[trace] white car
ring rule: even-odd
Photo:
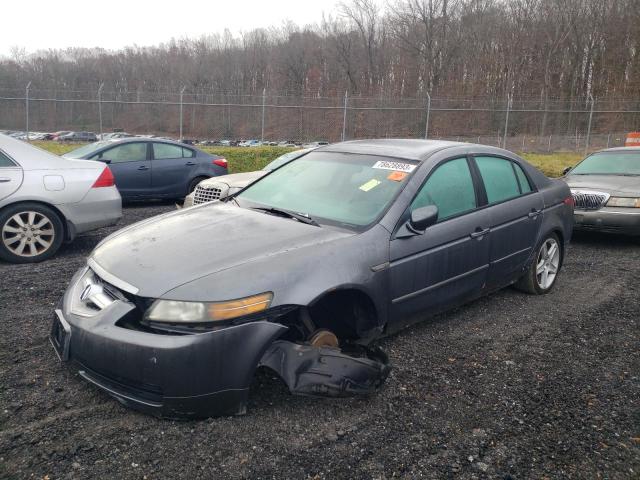
[[[97,161],[67,159],[47,152],[22,141],[0,134],[0,259],[15,263],[31,263],[44,260],[52,256],[64,241],[71,241],[78,234],[98,228],[115,224],[122,215],[121,199],[110,170],[105,164]]]
[[[311,148],[286,153],[277,158],[265,166],[262,170],[250,172],[239,173],[209,178],[200,182],[196,187],[192,193],[185,197],[183,208],[211,201],[222,199],[239,191],[263,176],[288,162],[300,157],[315,149]]]

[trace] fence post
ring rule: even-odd
[[[549,135],[548,146],[548,152],[552,151],[551,150],[551,145],[552,135]]]
[[[101,100],[102,90],[104,86],[104,82],[101,82],[98,89],[98,102],[99,124],[100,138],[102,141],[103,137],[103,130],[102,111]]]
[[[585,143],[585,155],[587,152],[589,147],[591,130],[592,123],[592,119],[594,107],[594,101],[593,96],[589,93],[589,97],[591,104],[591,106],[589,116],[587,133]]]
[[[180,112],[179,139],[181,143],[183,139],[183,97],[186,86],[183,86],[180,92]]]
[[[348,95],[348,91],[345,91],[344,101],[343,114],[343,122],[342,135],[341,140],[345,142],[346,136],[346,125],[347,111]]]
[[[509,116],[510,111],[512,102],[512,96],[510,93],[508,96],[507,103],[507,107],[505,121],[504,132],[502,144],[502,148],[506,148],[506,139],[508,130]]]
[[[610,146],[610,139],[611,135],[610,132],[607,136],[607,144],[606,148],[609,148]]]
[[[30,140],[29,135],[29,93],[30,87],[32,83],[30,80],[26,86],[25,99],[25,116],[26,126],[26,139],[27,143]]]
[[[429,124],[431,105],[431,100],[430,93],[426,91],[427,99],[428,99],[426,116],[425,129],[425,139],[428,139],[428,134]]]
[[[265,111],[266,91],[266,87],[263,88],[262,99],[262,109],[261,130],[261,143],[264,142],[264,136],[265,116]]]

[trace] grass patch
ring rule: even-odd
[[[202,147],[201,149],[209,153],[221,156],[227,159],[230,173],[236,173],[260,170],[267,164],[276,158],[295,149],[286,147]]]
[[[293,148],[279,147],[268,147],[201,147],[204,151],[221,156],[227,159],[230,173],[236,173],[260,170],[268,163],[283,154],[294,150]],[[579,162],[584,156],[579,153],[570,153],[564,152],[546,154],[524,153],[520,155],[538,168],[546,175],[550,177],[558,177],[562,175],[562,171],[567,167],[572,166]],[[34,145],[56,154],[61,155],[79,147],[79,144],[72,144],[50,141],[36,141]]]
[[[32,141],[31,144],[42,149],[50,152],[57,155],[62,155],[85,144],[69,143],[50,141]]]
[[[560,177],[565,168],[573,166],[585,157],[579,153],[565,153],[540,154],[528,153],[519,154],[524,158],[539,169],[546,175],[550,177]]]

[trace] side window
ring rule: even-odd
[[[195,155],[195,151],[188,148],[182,147],[182,156],[185,158],[193,158],[197,155]]]
[[[513,166],[516,172],[521,189],[523,194],[528,193],[532,191],[531,185],[530,185],[529,181],[520,165],[513,163]]]
[[[147,143],[127,143],[112,148],[102,153],[101,159],[105,160],[109,160],[114,163],[141,161],[146,160],[147,156]]]
[[[411,210],[429,205],[434,205],[438,207],[438,217],[439,221],[477,208],[475,191],[473,182],[466,158],[459,158],[447,162],[437,167],[422,187],[411,205]]]
[[[158,160],[163,159],[168,159],[183,158],[182,147],[175,145],[171,144],[159,143],[153,143],[154,159]]]
[[[3,167],[14,167],[15,165],[11,159],[2,152],[0,150],[0,168]]]
[[[475,159],[483,181],[487,195],[488,203],[491,204],[497,203],[520,195],[520,190],[514,169],[511,161],[502,158],[485,156],[477,156]]]

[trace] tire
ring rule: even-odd
[[[42,204],[27,202],[8,206],[0,212],[0,259],[13,263],[35,263],[43,261],[53,256],[61,246],[64,238],[64,226],[61,218],[54,210]]]
[[[550,233],[545,236],[543,241],[537,246],[534,258],[525,275],[518,280],[514,285],[517,289],[530,294],[542,295],[550,292],[553,288],[555,284],[562,265],[563,257],[563,248],[558,236],[554,233]]]
[[[202,181],[208,178],[209,177],[204,177],[200,176],[202,177],[197,177],[193,179],[190,183],[188,187],[187,195],[193,192],[198,184]]]

